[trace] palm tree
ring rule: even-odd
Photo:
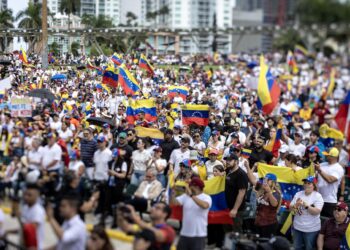
[[[58,43],[56,42],[54,42],[50,44],[49,47],[49,51],[53,53],[53,55],[58,56],[59,54],[60,48],[58,47],[60,47]]]
[[[80,0],[62,0],[60,5],[59,10],[61,13],[65,13],[68,17],[68,30],[70,30],[70,15],[73,14],[77,13],[80,9]]]
[[[79,51],[80,45],[78,42],[73,42],[71,45],[71,51],[72,53],[75,57],[79,55]]]
[[[14,20],[19,21],[18,28],[29,29],[41,29],[42,21],[42,17],[41,13],[42,9],[42,4],[40,3],[34,3],[31,1],[29,1],[28,6],[25,10],[19,12]],[[33,37],[26,36],[28,37],[24,37],[24,40],[29,43],[29,52],[31,52],[34,48],[34,46],[42,39],[36,35],[33,39]],[[49,9],[48,12],[49,14]]]
[[[7,9],[0,11],[0,27],[1,29],[14,28],[13,22],[14,20],[12,13],[13,14],[12,10],[8,9]],[[9,41],[7,37],[0,37],[0,47],[1,51],[5,51],[8,45],[8,43]],[[11,37],[10,42],[12,39]]]

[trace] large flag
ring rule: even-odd
[[[111,58],[111,59],[113,62],[115,64],[119,66],[123,63],[123,60],[121,56],[116,53],[114,53]]]
[[[164,139],[164,135],[159,129],[155,128],[149,128],[138,126],[136,127],[135,128],[136,134],[139,138],[143,138],[150,137],[154,144],[155,143],[156,145],[160,145],[160,144]]]
[[[203,126],[207,126],[209,122],[209,106],[207,105],[194,105],[191,104],[182,106],[182,121],[183,125],[197,124],[198,125]]]
[[[142,53],[139,61],[139,67],[144,69],[150,73],[152,75],[154,75],[154,69],[147,59]]]
[[[340,104],[339,109],[336,116],[335,117],[335,121],[337,124],[338,128],[342,131],[346,138],[348,143],[350,142],[350,90],[349,90],[343,102]]]
[[[280,140],[282,136],[283,125],[282,118],[278,123],[276,131],[276,133],[275,137],[270,138],[270,139],[267,145],[264,147],[267,151],[272,152],[272,153],[274,157],[278,157],[278,151],[281,145],[281,144]]]
[[[217,176],[203,182],[205,183],[204,192],[210,196],[212,200],[212,204],[209,210],[208,219],[209,224],[233,224],[232,218],[229,217],[229,208],[227,207],[225,195],[225,177],[221,176]],[[182,206],[172,206],[173,214],[172,212],[171,218],[178,220],[182,220]],[[177,186],[177,182],[174,182],[174,175],[170,172],[169,179],[169,184],[166,192],[170,194],[171,190],[176,186]],[[180,185],[186,185],[188,184],[180,183]]]
[[[324,124],[320,126],[319,130],[320,136],[319,141],[323,143],[326,147],[333,147],[334,145],[334,141],[337,140],[342,140],[344,139],[344,135],[341,131],[334,128],[330,128],[327,124]]]
[[[118,74],[117,69],[116,69],[113,67],[108,67],[104,72],[103,74],[102,83],[114,88],[116,88],[118,85]]]
[[[310,55],[309,54],[308,50],[304,47],[300,45],[295,45],[295,47],[294,52],[301,55],[306,56]]]
[[[157,120],[156,104],[154,99],[144,99],[140,100],[130,101],[129,105],[127,107],[126,114],[127,114],[126,118],[129,124],[134,124],[137,115],[142,111],[145,113],[145,119],[150,122],[153,122]]]
[[[260,60],[260,72],[257,92],[258,90],[258,97],[257,104],[258,108],[262,110],[265,114],[269,114],[273,111],[277,104],[279,100],[280,92],[280,88],[277,82],[271,73],[264,61],[264,57],[265,56],[261,55]]]
[[[179,93],[180,96],[185,102],[187,97],[189,93],[189,92],[188,88],[184,86],[177,86],[173,85],[168,88],[168,95],[170,98],[174,98],[176,95],[176,93]]]
[[[119,68],[119,75],[118,80],[124,91],[126,95],[132,94],[130,95],[136,95],[136,92],[140,91],[140,86],[132,74],[130,73],[125,64],[122,64]]]
[[[338,249],[341,249],[350,250],[350,224],[349,224],[346,231],[340,244],[340,248]]]
[[[26,53],[23,49],[24,48],[21,48],[19,54],[19,58],[23,63],[24,64],[28,64],[28,61]]]
[[[288,51],[287,58],[287,63],[289,67],[289,71],[293,73],[294,74],[298,74],[299,70],[295,59],[293,53],[290,51]]]

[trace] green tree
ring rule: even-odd
[[[137,22],[136,22],[133,24],[134,21],[137,20],[137,16],[132,12],[127,12],[126,16],[127,20],[127,26],[137,26]]]
[[[71,23],[70,20],[70,16],[79,12],[80,8],[80,0],[61,0],[61,4],[60,5],[59,10],[61,13],[65,13],[68,17],[68,31],[70,28]]]
[[[42,24],[42,17],[41,13],[42,9],[42,4],[40,3],[34,3],[30,0],[26,9],[19,12],[15,18],[16,21],[19,21],[18,26],[18,28],[29,29],[40,29]],[[40,41],[41,41],[41,37],[37,36],[33,37],[27,36],[23,38],[29,45],[29,49],[28,47],[29,52],[33,51],[34,48],[36,44]],[[48,15],[51,15],[49,11],[49,8],[48,11]]]
[[[3,29],[14,28],[13,22],[14,20],[13,14],[12,10],[8,9],[7,9],[0,11],[0,28]],[[9,42],[11,42],[12,38],[2,37],[0,37],[0,47],[1,51],[5,51],[7,47]]]
[[[79,55],[79,51],[80,45],[78,42],[73,42],[71,45],[71,52],[75,57]]]
[[[60,48],[58,47],[60,47],[58,43],[56,42],[54,42],[50,44],[49,47],[49,52],[51,52],[56,56],[60,55],[59,54]]]
[[[296,44],[300,44],[303,45],[302,39],[301,38],[299,32],[295,30],[290,29],[286,31],[281,33],[278,37],[274,39],[273,47],[276,49],[281,50],[285,51],[283,52],[288,52],[288,50],[289,50],[293,51]]]

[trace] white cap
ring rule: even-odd
[[[311,129],[310,123],[306,121],[304,121],[302,125],[302,127],[304,130],[309,129]]]
[[[284,144],[280,147],[279,152],[281,153],[285,153],[289,151],[289,146],[286,144]]]

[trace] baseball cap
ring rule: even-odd
[[[302,179],[302,181],[312,183],[314,183],[316,179],[315,178],[314,176],[309,176],[306,178]]]
[[[219,131],[215,130],[212,132],[212,136],[219,135]]]
[[[100,136],[97,138],[97,142],[105,142],[106,140],[104,136]]]
[[[119,138],[125,138],[123,139],[127,138],[127,134],[125,132],[121,132],[120,134],[119,132]]]
[[[279,150],[280,153],[285,153],[289,151],[289,146],[285,144],[283,144]]]
[[[55,138],[55,134],[53,133],[48,133],[47,136],[47,138]]]
[[[177,125],[175,125],[174,128],[175,129],[181,130],[181,126]]]
[[[344,211],[348,211],[348,205],[345,203],[341,201],[339,201],[336,206],[336,207],[346,210]]]
[[[314,152],[319,153],[319,148],[316,146],[312,146],[309,148],[309,152],[314,153]]]
[[[237,160],[238,160],[238,159],[237,155],[233,154],[230,155],[224,158],[224,160],[228,161]]]
[[[266,179],[274,181],[277,181],[277,176],[275,174],[271,173],[267,173],[265,176]]]
[[[181,142],[190,143],[190,138],[186,136],[182,138],[181,137]]]
[[[167,131],[166,129],[164,134],[168,134],[173,135],[173,130],[169,129],[167,129]]]
[[[115,148],[116,149],[113,149],[112,153],[112,157],[117,157],[119,154],[119,149]]]
[[[298,132],[295,132],[294,135],[295,136],[303,137],[302,133]]]
[[[334,157],[338,157],[339,156],[339,152],[337,148],[334,147],[330,149],[329,152],[323,152],[323,155],[328,156]]]
[[[233,138],[239,138],[239,137],[238,133],[232,133],[231,136]]]
[[[107,123],[104,123],[103,126],[103,128],[109,128],[111,126]]]
[[[218,155],[218,153],[219,153],[217,149],[212,149],[209,151],[209,155],[213,154],[214,155]]]
[[[197,177],[193,177],[190,182],[189,185],[190,186],[196,186],[200,188],[202,191],[205,185],[203,181],[199,178]]]
[[[184,159],[180,164],[180,166],[185,166],[183,167],[189,168],[191,165],[191,163],[189,159]]]
[[[304,121],[302,125],[302,127],[304,130],[311,129],[310,123],[306,121]]]

